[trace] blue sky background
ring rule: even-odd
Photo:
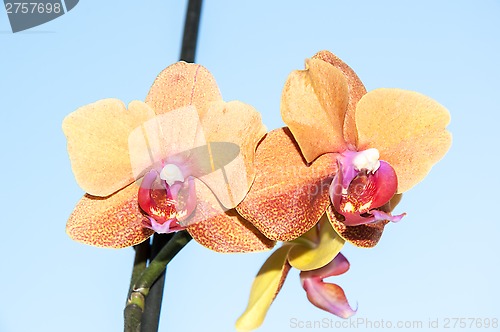
[[[343,251],[352,264],[349,273],[331,280],[342,286],[352,304],[360,306],[356,317],[373,321],[427,321],[438,319],[442,328],[446,318],[500,318],[498,306],[500,275],[498,265],[500,227],[498,211],[499,166],[500,72],[500,1],[263,1],[208,1],[204,3],[197,59],[214,74],[225,100],[239,99],[257,107],[269,129],[282,126],[278,110],[282,86],[290,71],[303,68],[304,59],[325,48],[338,55],[356,71],[369,90],[386,86],[418,91],[436,99],[451,111],[454,140],[451,150],[423,182],[408,192],[396,211],[409,213],[402,223],[389,225],[378,247],[368,250],[347,245]],[[0,98],[3,193],[0,200],[1,215],[0,322],[1,332],[34,331],[122,331],[122,317],[133,259],[133,249],[111,250],[94,248],[71,241],[64,232],[66,219],[83,193],[73,178],[61,126],[64,116],[81,106],[110,96],[127,102],[144,98],[157,73],[178,59],[186,1],[158,1],[136,2],[83,0],[69,13],[47,24],[12,35],[5,10],[0,9]],[[169,266],[160,331],[229,331],[245,308],[253,277],[269,254],[223,255],[212,252],[192,241]],[[259,332],[309,330],[294,328],[290,320],[339,319],[310,305],[300,285],[297,271],[292,271]]]

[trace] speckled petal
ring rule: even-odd
[[[129,104],[128,110],[120,100],[114,99],[105,99],[85,106],[70,114],[63,121],[63,130],[67,138],[68,151],[75,177],[82,189],[91,195],[105,197],[119,190],[134,181],[130,160],[128,139],[131,132],[137,127],[155,115],[153,110],[144,103],[139,101],[134,101]]]
[[[323,215],[316,227],[312,228],[309,232],[318,232],[317,237],[317,242],[310,246],[298,242],[291,250],[289,254],[289,262],[292,267],[302,271],[307,271],[321,268],[333,260],[341,250],[345,242],[336,232],[332,227],[326,215]]]
[[[302,235],[314,226],[323,214],[330,201],[328,193],[329,187],[337,168],[334,154],[327,154],[322,156],[309,166],[302,157],[298,146],[287,128],[280,128],[270,132],[259,145],[256,153],[255,166],[257,171],[254,183],[246,197],[237,207],[238,212],[258,228],[268,238],[279,241],[290,241]]]
[[[442,158],[451,145],[451,134],[445,129],[450,120],[450,114],[444,107],[432,99],[416,92],[397,89],[377,89],[366,94],[360,101],[357,106],[355,118],[358,131],[358,151],[373,147],[378,149],[380,153],[380,159],[389,163],[396,171],[398,179],[398,193],[405,192],[423,179],[434,164]]]
[[[198,203],[195,211],[188,221],[188,231],[195,240],[202,245],[212,250],[219,252],[248,252],[263,251],[271,249],[275,245],[274,241],[270,240],[263,235],[250,223],[242,218],[234,209],[226,211],[224,207],[222,207],[213,194],[201,180],[196,179],[196,188]]]
[[[210,103],[222,100],[218,87],[215,80],[209,71],[201,65],[182,62],[177,62],[163,70],[158,76],[154,82],[146,98],[146,103],[152,107],[157,114],[161,114],[190,105],[195,106],[201,118],[207,112]]]
[[[91,196],[87,194],[82,198],[71,215],[66,226],[66,232],[73,240],[95,246],[109,248],[119,248],[131,246],[143,242],[153,234],[152,230],[143,227],[143,221],[145,218],[141,213],[138,206],[137,199],[138,188],[134,183],[111,196],[104,198]]]
[[[370,248],[375,246],[381,238],[384,228],[388,221],[382,221],[370,224],[355,226],[347,226],[342,222],[343,216],[334,211],[331,205],[326,209],[326,213],[333,227],[340,236],[347,241],[358,247]]]
[[[232,159],[233,150],[230,144],[226,144],[227,148],[216,149],[218,145],[211,146],[211,164],[215,169],[211,172],[205,174],[199,178],[211,189],[222,204],[228,209],[233,208],[242,201],[249,189],[255,177],[254,162],[256,148],[258,143],[266,133],[267,129],[263,124],[259,113],[251,106],[238,101],[213,103],[202,120],[202,126],[207,142],[222,142],[231,143],[239,150],[236,157]]]
[[[309,163],[322,154],[332,152],[341,152],[346,149],[343,133],[343,124],[348,101],[348,90],[347,81],[342,72],[328,63],[319,59],[308,59],[306,63],[306,70],[292,72],[287,79],[282,93],[281,104],[281,114],[284,121],[287,125],[298,143],[305,158]]]
[[[320,51],[312,57],[328,62],[343,72],[347,80],[349,95],[347,109],[344,122],[344,137],[350,148],[353,149],[357,146],[357,131],[354,118],[355,111],[357,103],[366,92],[366,89],[356,73],[345,63],[339,58],[330,52],[328,51]]]
[[[260,326],[264,320],[268,310],[280,290],[289,271],[290,267],[287,263],[287,257],[291,246],[283,246],[275,251],[266,261],[258,273],[252,285],[249,301],[245,311],[236,322],[236,329],[240,332],[252,331]]]

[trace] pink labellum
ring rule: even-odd
[[[393,216],[389,213],[380,211],[380,208],[388,202],[393,197],[397,190],[397,175],[391,165],[384,161],[370,160],[371,164],[367,162],[367,168],[361,168],[356,165],[355,158],[365,151],[358,152],[346,151],[338,161],[339,170],[335,176],[330,187],[330,194],[331,200],[336,211],[345,217],[344,224],[348,226],[353,226],[377,222],[382,220],[399,221],[404,215]]]
[[[141,183],[138,194],[138,202],[141,209],[148,219],[144,221],[144,225],[158,233],[168,233],[178,231],[186,228],[186,225],[180,225],[184,221],[194,212],[196,205],[196,197],[194,181],[190,176],[185,182],[177,181],[170,185],[160,178],[159,173],[153,169],[146,174]]]

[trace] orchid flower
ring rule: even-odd
[[[252,286],[249,302],[245,311],[236,322],[237,331],[249,331],[257,328],[262,324],[270,306],[279,292],[291,267],[300,269],[300,280],[310,302],[319,308],[343,318],[347,318],[353,315],[356,311],[351,308],[341,287],[335,284],[324,282],[325,278],[345,273],[349,268],[349,262],[340,252],[345,241],[335,232],[325,214],[320,221],[310,230],[292,242],[286,242],[269,257],[258,273]]]
[[[196,241],[213,250],[224,252],[258,251],[273,248],[274,242],[266,238],[251,224],[242,218],[234,209],[247,193],[255,177],[254,158],[256,146],[266,132],[259,113],[253,107],[238,101],[224,102],[214,79],[207,69],[199,65],[179,62],[168,67],[157,77],[144,102],[132,101],[127,107],[118,99],[105,99],[82,107],[64,118],[63,129],[67,138],[70,160],[77,182],[86,193],[69,218],[66,229],[71,239],[95,246],[117,248],[131,246],[147,240],[154,232],[165,233],[187,229]]]
[[[357,246],[372,247],[377,244],[387,223],[400,221],[404,214],[392,216],[390,212],[401,198],[401,194],[414,186],[426,176],[434,164],[442,158],[451,145],[451,134],[445,129],[450,120],[449,112],[437,102],[419,93],[398,89],[377,89],[367,93],[365,87],[352,69],[330,52],[322,51],[306,61],[306,69],[292,72],[286,81],[281,100],[281,114],[288,127],[272,131],[259,146],[256,156],[257,175],[254,184],[243,202],[237,208],[241,215],[251,222],[268,238],[278,241],[289,241],[300,236],[314,226],[325,211],[337,232],[345,239]]]

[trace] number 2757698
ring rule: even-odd
[[[53,13],[57,14],[61,13],[62,9],[60,3],[54,3],[46,2],[48,3],[26,2],[6,2],[5,7],[8,14],[49,14]]]

